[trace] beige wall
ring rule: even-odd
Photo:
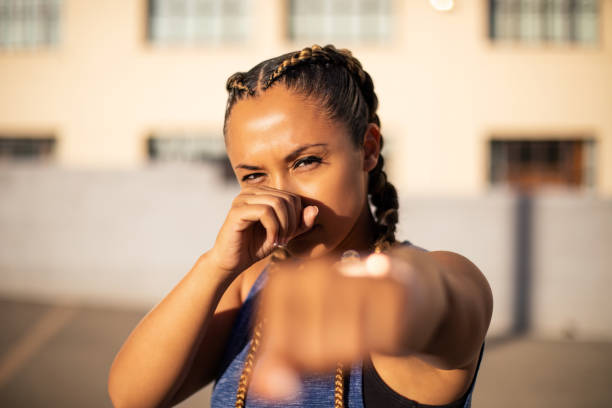
[[[486,36],[486,1],[458,1],[452,13],[436,13],[425,0],[397,1],[396,36],[390,44],[378,48],[337,44],[351,48],[374,78],[381,105],[381,118],[389,143],[391,175],[404,193],[477,195],[487,189],[487,139],[493,134],[589,135],[597,140],[596,192],[612,197],[612,0],[601,0],[601,41],[595,49],[566,46],[491,45]],[[0,132],[51,131],[59,138],[57,162],[63,166],[82,168],[134,168],[146,163],[145,138],[152,130],[203,130],[220,134],[225,100],[224,80],[234,71],[248,69],[262,59],[309,44],[290,44],[284,39],[283,0],[252,0],[252,37],[245,45],[229,47],[171,48],[153,47],[145,41],[145,0],[64,0],[61,41],[57,49],[45,51],[0,51]]]

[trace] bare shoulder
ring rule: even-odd
[[[441,267],[445,281],[454,289],[464,294],[477,301],[484,312],[487,321],[486,326],[488,327],[492,313],[493,307],[493,299],[491,287],[483,272],[471,261],[466,257],[455,252],[438,250],[434,251],[428,251],[416,246],[411,245],[398,248],[398,252],[404,251],[408,252],[417,253],[421,256],[426,256],[433,260]]]
[[[433,251],[428,251],[416,246],[408,246],[400,247],[398,251],[416,252],[420,254],[419,256],[426,256],[433,260],[440,266],[443,271],[443,277],[454,289],[464,293],[477,301],[487,317],[487,328],[491,317],[493,308],[493,299],[490,285],[483,272],[471,261],[466,257],[455,252],[439,250]]]
[[[450,281],[457,287],[463,290],[470,291],[474,298],[480,301],[481,306],[485,312],[484,314],[487,319],[487,328],[491,318],[493,307],[493,298],[490,285],[483,272],[471,261],[466,257],[457,253],[449,251],[433,251],[429,253],[444,269],[445,273],[445,278]]]
[[[433,260],[438,264],[446,290],[448,304],[446,317],[431,342],[428,351],[432,358],[431,363],[442,369],[450,369],[475,365],[479,358],[481,349],[491,321],[493,309],[493,297],[491,288],[487,279],[477,266],[464,256],[450,251],[436,251],[429,253]]]
[[[491,319],[493,304],[491,289],[484,275],[475,264],[462,255],[448,251],[425,251],[412,247],[406,247],[407,252],[418,250],[418,257],[424,256],[432,260],[439,266],[449,298],[449,312],[436,337],[430,343],[432,354],[417,354],[405,356],[392,356],[375,353],[371,354],[372,363],[377,373],[388,386],[401,395],[424,404],[443,405],[456,401],[467,391],[474,377],[480,357],[481,347]]]

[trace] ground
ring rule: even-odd
[[[0,301],[0,407],[111,407],[106,388],[108,370],[113,357],[127,335],[146,311],[88,307],[62,306],[4,299]],[[503,339],[488,339],[483,361],[476,385],[472,407],[476,408],[493,407],[556,407],[612,407],[612,342],[546,341],[527,336]],[[182,407],[207,407],[210,393],[210,386],[180,405]]]

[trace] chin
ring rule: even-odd
[[[291,255],[298,258],[315,258],[327,255],[333,252],[336,247],[339,243],[330,242],[324,238],[326,238],[321,226],[317,224],[313,229],[306,233],[295,238],[289,242],[287,248]]]
[[[312,258],[324,255],[330,252],[330,249],[322,239],[321,232],[322,227],[318,224],[309,231],[295,238],[288,243],[288,249],[291,255],[300,258]]]

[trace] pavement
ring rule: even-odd
[[[10,299],[0,299],[0,407],[112,407],[106,388],[108,371],[115,354],[131,330],[147,311],[104,307],[55,305]],[[518,338],[488,339],[474,394],[472,408],[494,407],[553,407],[557,408],[612,407],[612,342],[548,341],[527,336]],[[182,403],[179,407],[209,407],[210,385]]]

